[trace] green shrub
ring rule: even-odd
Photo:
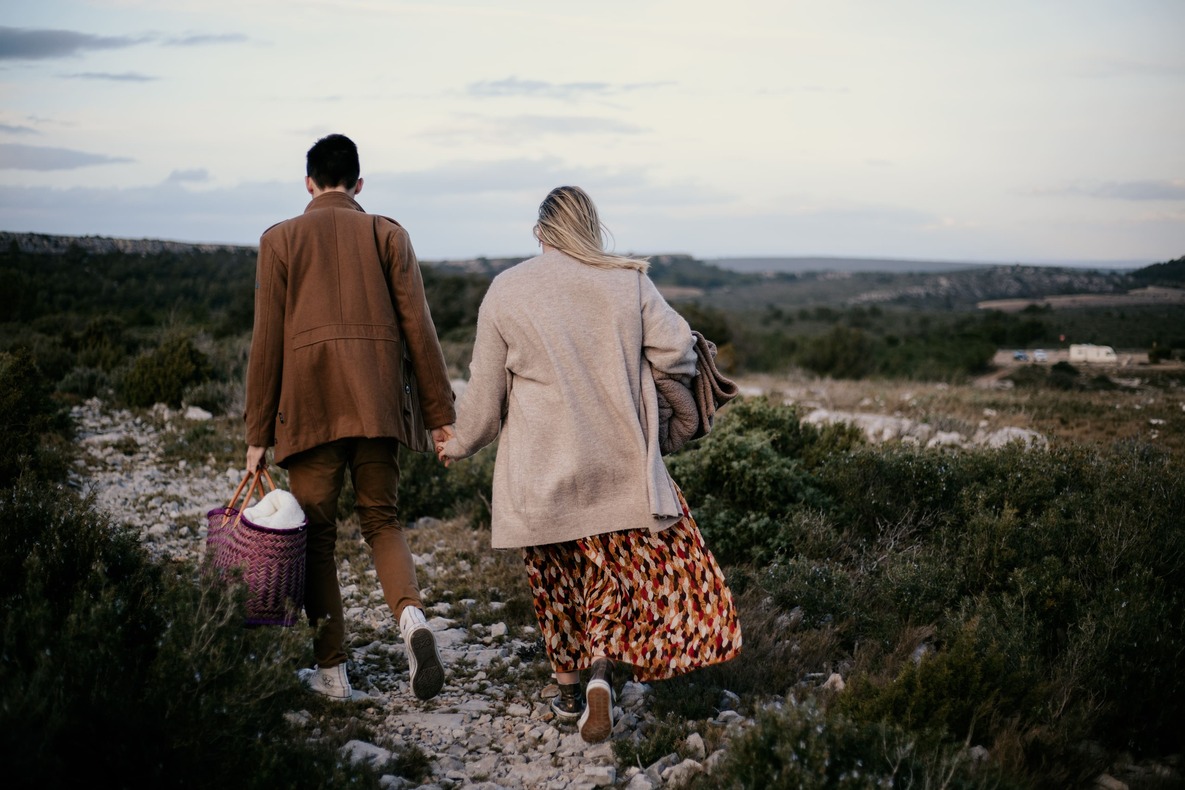
[[[51,397],[49,385],[29,354],[21,349],[14,352],[0,352],[0,444],[0,487],[7,486],[20,475],[58,479],[65,474],[65,456],[58,443],[54,443],[53,436],[64,437],[69,431],[69,417]]]
[[[730,405],[710,434],[668,459],[669,470],[686,495],[697,523],[716,557],[726,563],[767,559],[792,550],[794,512],[800,507],[822,508],[828,503],[812,471],[829,455],[843,452],[860,442],[858,432],[846,426],[819,428],[800,422],[795,407],[777,405],[763,399],[745,399]]]
[[[103,395],[110,389],[110,378],[102,369],[80,366],[76,366],[63,377],[56,385],[56,391],[62,394],[87,399]]]
[[[879,721],[862,722],[833,711],[826,711],[809,699],[778,710],[759,713],[755,725],[733,741],[721,765],[699,786],[723,788],[761,788],[771,790],[855,790],[889,788],[1019,788],[988,766],[975,766],[964,749],[944,743],[930,734]]]
[[[747,400],[731,407],[713,434],[669,460],[677,481],[683,484],[710,549],[727,562],[757,562],[728,572],[741,609],[747,647],[734,662],[690,675],[685,701],[710,700],[719,690],[779,692],[807,674],[840,670],[852,683],[845,714],[865,724],[885,720],[955,745],[972,734],[979,742],[1015,753],[1018,770],[1040,776],[1074,775],[1075,744],[1091,739],[1112,749],[1163,755],[1176,750],[1174,713],[1185,708],[1185,681],[1175,669],[1185,648],[1185,538],[1176,515],[1185,512],[1185,483],[1173,457],[1145,445],[1060,447],[1038,452],[1016,447],[955,452],[904,447],[868,447],[837,442],[811,464],[804,460],[827,443],[790,423],[793,410]],[[769,683],[754,682],[764,668]],[[914,663],[919,646],[926,658]]]
[[[802,625],[814,628],[847,621],[857,616],[854,581],[850,570],[839,562],[796,556],[771,565],[764,574],[763,585],[786,612],[798,607],[802,610]]]
[[[232,382],[220,381],[211,379],[188,387],[183,391],[182,402],[191,406],[196,406],[210,412],[213,416],[228,414],[238,395],[238,386]]]
[[[196,347],[191,339],[183,335],[173,335],[162,342],[160,346],[137,357],[120,382],[119,393],[128,404],[135,407],[149,407],[157,403],[164,403],[175,407],[180,405],[187,389],[210,378],[212,371],[207,357]]]
[[[1012,719],[1027,729],[1095,739],[1115,749],[1174,749],[1170,718],[1185,705],[1185,681],[1171,670],[1185,646],[1185,622],[1171,613],[1185,604],[1185,539],[1174,514],[1185,512],[1185,480],[1171,472],[1173,459],[1144,447],[1129,445],[1104,450],[1079,447],[1029,453],[1018,448],[950,454],[916,450],[857,451],[823,466],[820,486],[842,505],[833,516],[868,544],[862,555],[851,542],[834,547],[831,555],[860,561],[853,620],[843,644],[871,638],[884,643],[879,672],[900,673],[880,693],[895,698],[894,717],[925,695],[940,673],[957,675],[970,686],[939,692],[961,696],[965,705],[992,710],[993,718],[980,720],[990,740]],[[888,660],[894,636],[914,625],[937,625],[936,655],[912,671]],[[970,713],[947,716],[948,738],[963,739]],[[1026,684],[1049,695],[1044,707],[1037,706],[1020,688]],[[1000,660],[1020,663],[1001,675]],[[999,685],[975,683],[999,675]]]
[[[350,786],[360,774],[340,765],[335,745],[319,746],[291,732],[283,714],[304,701],[294,674],[306,635],[286,629],[244,629],[243,594],[195,584],[195,568],[184,564],[152,564],[134,533],[115,526],[61,489],[22,483],[0,493],[0,624],[4,645],[0,661],[0,750],[8,781],[16,786],[62,786],[76,782],[81,770],[95,785],[130,787],[309,787]]]
[[[62,340],[58,328],[54,327],[50,333],[44,333],[25,325],[15,327],[9,326],[8,331],[0,332],[0,351],[27,354],[40,372],[51,383],[57,381],[76,365],[76,356]]]
[[[873,371],[874,359],[873,348],[874,342],[863,330],[842,326],[835,326],[827,334],[810,340],[798,353],[798,361],[801,366],[813,372],[838,378],[860,378]]]
[[[401,517],[406,523],[422,517],[449,518],[463,516],[471,520],[474,524],[489,523],[493,470],[497,443],[472,457],[456,463],[448,468],[444,467],[432,453],[415,453],[401,449],[400,464],[399,510]]]
[[[949,644],[906,663],[897,678],[887,685],[877,686],[860,677],[854,678],[848,692],[838,698],[839,709],[859,721],[892,722],[910,731],[935,730],[951,742],[984,743],[1015,716],[1030,724],[1037,718],[1043,687],[1028,650],[1016,652],[1005,649],[1017,646],[995,641],[996,629],[980,628],[976,618],[962,623]]]
[[[110,372],[123,363],[136,344],[128,337],[124,320],[118,316],[103,313],[91,319],[80,333],[69,338],[69,343],[76,353],[78,364],[86,367],[97,368],[106,372]]]

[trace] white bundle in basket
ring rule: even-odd
[[[296,499],[290,492],[278,488],[268,493],[258,504],[243,510],[243,517],[256,526],[279,530],[297,529],[305,525],[305,516]]]

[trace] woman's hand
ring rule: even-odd
[[[455,437],[454,425],[447,425],[432,430],[432,435],[434,442],[435,451],[439,460],[448,468],[454,460],[444,454],[445,443]]]

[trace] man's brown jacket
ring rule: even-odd
[[[245,418],[247,444],[273,448],[277,465],[296,453],[338,439],[350,437],[391,437],[420,452],[433,449],[425,430],[455,422],[454,400],[442,352],[426,301],[419,266],[407,232],[394,220],[366,213],[348,194],[331,190],[312,199],[303,214],[270,227],[261,237],[257,267],[254,328],[247,377]]]

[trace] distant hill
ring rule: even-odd
[[[986,268],[1005,264],[990,264],[948,261],[930,261],[878,258],[810,257],[735,257],[710,259],[710,263],[723,268],[744,273],[756,273],[797,274],[831,272],[937,273],[949,272],[972,268]]]
[[[68,236],[0,231],[0,249],[11,249],[14,245],[18,251],[25,253],[58,255],[66,253],[72,248],[93,254],[121,253],[139,255],[166,253],[208,253],[253,251],[255,247],[143,239],[129,239],[94,236]]]
[[[735,271],[749,273],[795,274],[831,272],[936,273],[1021,265],[1048,267],[1052,268],[1105,271],[1131,271],[1139,264],[1131,261],[1109,261],[1082,263],[1068,262],[1046,263],[942,261],[885,258],[853,258],[834,256],[817,256],[789,257],[767,256],[763,257],[730,257],[709,259],[709,263]]]
[[[745,309],[770,305],[793,306],[826,304],[854,306],[880,304],[911,308],[970,309],[987,300],[1012,299],[1038,299],[1048,296],[1078,294],[1123,294],[1131,290],[1151,286],[1185,287],[1185,257],[1131,271],[1127,270],[1024,265],[997,265],[951,261],[925,261],[879,258],[805,257],[740,257],[703,260],[684,254],[651,254],[651,278],[673,299],[707,299],[712,306],[724,309]],[[89,236],[76,237],[0,231],[0,250],[15,250],[25,254],[63,255],[73,250],[96,255],[186,255],[241,256],[254,253],[255,247]],[[523,258],[479,258],[422,262],[435,275],[457,275],[486,281]]]
[[[650,262],[650,276],[657,284],[661,285],[700,289],[712,289],[760,282],[766,278],[757,275],[745,274],[723,268],[685,254],[659,254],[647,256]],[[492,258],[481,257],[473,259],[433,261],[424,261],[430,268],[443,273],[466,274],[477,274],[492,278],[500,272],[520,262],[523,258]]]
[[[1151,265],[1135,271],[1131,273],[1132,279],[1142,285],[1155,285],[1185,287],[1185,255],[1175,260]]]

